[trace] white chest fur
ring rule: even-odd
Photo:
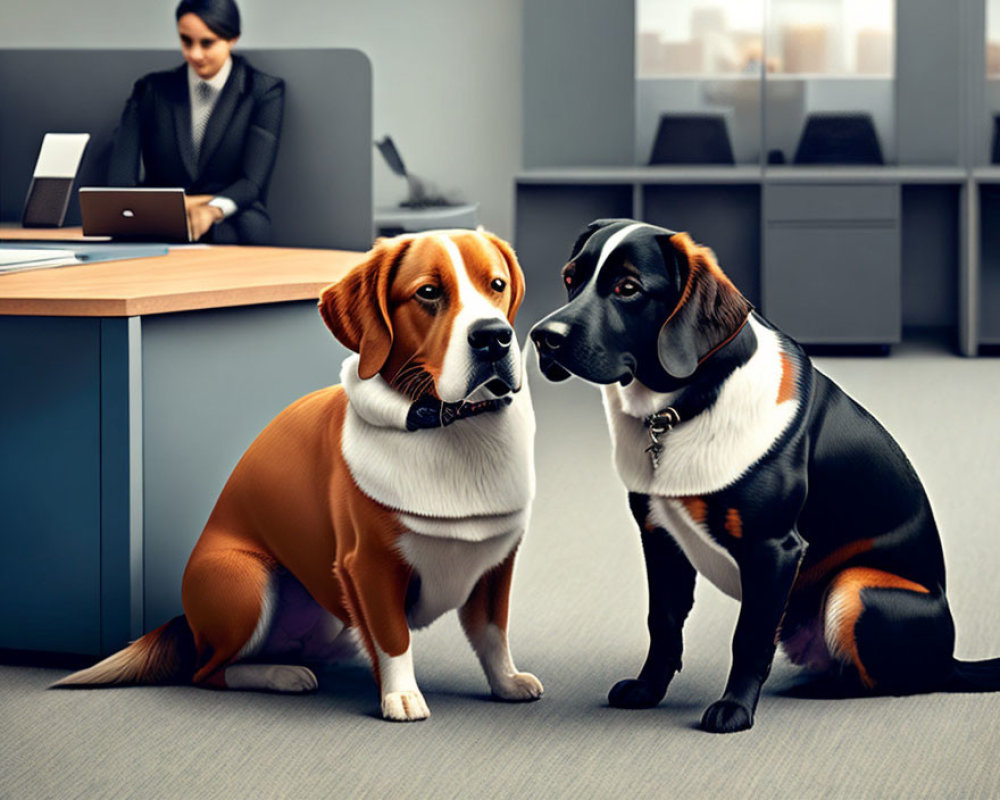
[[[455,539],[470,542],[484,542],[517,530],[524,531],[530,512],[530,505],[519,511],[509,514],[449,518],[421,516],[403,513],[398,514],[398,518],[406,529],[414,534],[445,539]]]
[[[778,404],[777,399],[783,372],[780,344],[775,334],[751,317],[749,322],[757,338],[758,349],[745,365],[734,371],[724,384],[714,405],[691,420],[683,421],[665,436],[658,467],[654,469],[646,448],[650,442],[644,420],[646,416],[669,405],[671,396],[654,393],[635,382],[624,388],[618,384],[602,387],[605,410],[611,433],[616,470],[629,491],[669,497],[710,494],[734,483],[768,451],[795,416],[800,401],[794,398]]]
[[[420,591],[418,601],[408,614],[408,621],[411,627],[418,628],[428,625],[441,615],[464,604],[482,574],[505,559],[522,538],[524,527],[519,525],[514,529],[481,541],[468,541],[410,532],[403,534],[398,541],[399,551],[420,577]]]
[[[457,421],[447,427],[409,432],[404,428],[409,401],[394,391],[378,376],[363,381],[357,378],[356,355],[346,360],[341,376],[349,401],[342,436],[342,454],[358,487],[370,497],[391,508],[420,516],[455,519],[500,516],[523,511],[531,503],[535,484],[533,449],[535,423],[526,377],[507,408]],[[461,528],[456,528],[452,535],[461,536]]]
[[[653,497],[650,501],[650,517],[652,522],[668,531],[680,547],[696,570],[727,595],[736,599],[741,600],[741,586],[739,568],[730,553],[711,537],[705,525],[693,520],[679,500],[662,497]]]

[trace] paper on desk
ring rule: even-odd
[[[72,265],[82,263],[73,251],[48,248],[6,248],[0,248],[0,275],[25,270]]]

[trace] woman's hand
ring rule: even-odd
[[[185,206],[186,210],[190,210],[192,207],[206,204],[213,199],[213,195],[207,194],[202,194],[198,195],[185,195]]]
[[[212,197],[211,195],[194,195],[185,197],[189,228],[192,241],[198,241],[213,225],[224,217],[222,209],[208,204]]]

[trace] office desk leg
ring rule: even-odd
[[[100,580],[101,606],[101,653],[108,654],[144,633],[143,599],[142,341],[140,317],[106,318],[101,320],[101,380],[100,403],[101,425],[101,575]]]
[[[980,209],[981,201],[978,184],[969,179],[962,185],[960,201],[960,225],[959,304],[958,312],[959,322],[959,346],[961,354],[967,356],[975,356],[978,352],[979,325],[980,241]]]

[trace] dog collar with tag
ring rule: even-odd
[[[650,455],[654,470],[658,466],[663,447],[661,439],[677,424],[681,421],[680,414],[672,407],[668,407],[646,417],[644,421],[649,437],[650,443],[646,450]]]

